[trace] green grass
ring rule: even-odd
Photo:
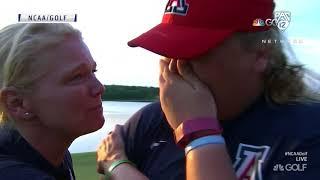
[[[97,180],[99,179],[99,175],[96,171],[96,153],[94,152],[90,152],[88,153],[78,153],[72,154],[73,164],[74,169],[76,177],[77,180]]]

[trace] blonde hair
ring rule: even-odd
[[[263,49],[266,50],[269,61],[267,67],[264,77],[264,94],[267,100],[280,104],[300,102],[305,102],[303,103],[318,101],[320,100],[320,96],[317,90],[312,88],[312,84],[311,83],[319,85],[320,79],[318,74],[306,68],[296,60],[295,56],[287,40],[276,27],[274,27],[267,31],[250,33],[239,33],[236,35],[241,41],[244,48],[249,51],[255,51]]]
[[[81,33],[68,24],[31,23],[27,24],[21,24],[16,24],[10,25],[0,30],[0,95],[2,90],[7,87],[13,86],[22,91],[30,89],[39,78],[45,73],[45,69],[41,69],[39,65],[46,63],[45,59],[41,59],[37,58],[37,54],[49,47],[57,44],[64,40],[66,36],[71,35],[81,39]],[[3,105],[3,100],[0,96],[0,125],[4,125],[9,121]]]

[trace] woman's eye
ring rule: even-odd
[[[73,75],[72,80],[78,80],[82,78],[84,76],[82,74],[78,74],[74,76]]]
[[[73,76],[72,75],[71,81],[78,81],[88,77],[92,74],[90,73],[79,73],[77,74]],[[97,72],[97,70],[95,69],[93,70],[92,71],[93,74]]]

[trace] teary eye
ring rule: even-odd
[[[82,78],[83,76],[83,74],[79,73],[75,75],[70,79],[73,80],[78,80]]]

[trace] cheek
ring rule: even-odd
[[[192,66],[193,70],[201,81],[206,84],[210,86],[212,84],[216,84],[220,82],[225,76],[225,67],[220,64],[215,63],[217,64],[211,63],[206,64],[194,63],[196,64],[192,64]]]
[[[224,63],[215,62],[211,62],[205,65],[199,65],[197,64],[193,66],[194,70],[194,71],[202,82],[207,85],[215,97],[219,99],[220,96],[227,96],[231,95],[230,91],[234,89],[234,86],[238,86],[239,82],[237,78],[239,78],[236,74],[232,68],[232,66],[228,66]]]
[[[86,106],[89,101],[88,96],[86,96],[86,92],[83,88],[79,88],[79,89],[70,90],[70,91],[64,93],[56,99],[56,104],[58,104],[60,105],[59,110],[62,114],[60,114],[66,118],[73,118],[73,117],[77,119],[80,117],[83,117],[83,113],[85,112]]]
[[[50,88],[52,89],[41,96],[36,103],[37,104],[36,109],[39,109],[40,118],[44,118],[44,120],[52,121],[56,121],[57,119],[61,119],[61,121],[72,120],[69,118],[78,118],[82,116],[84,111],[87,100],[85,94],[84,88],[74,88],[76,89],[68,88],[62,88],[58,89]]]
[[[85,103],[87,101],[88,101],[87,97],[85,92],[80,90],[75,90],[77,91],[72,91],[69,93],[65,93],[61,99],[62,103],[66,104],[68,106],[78,106],[82,107]]]
[[[208,69],[206,67],[199,63],[195,62],[193,63],[192,61],[190,64],[192,68],[193,71],[196,75],[202,82],[206,82],[208,78]]]

